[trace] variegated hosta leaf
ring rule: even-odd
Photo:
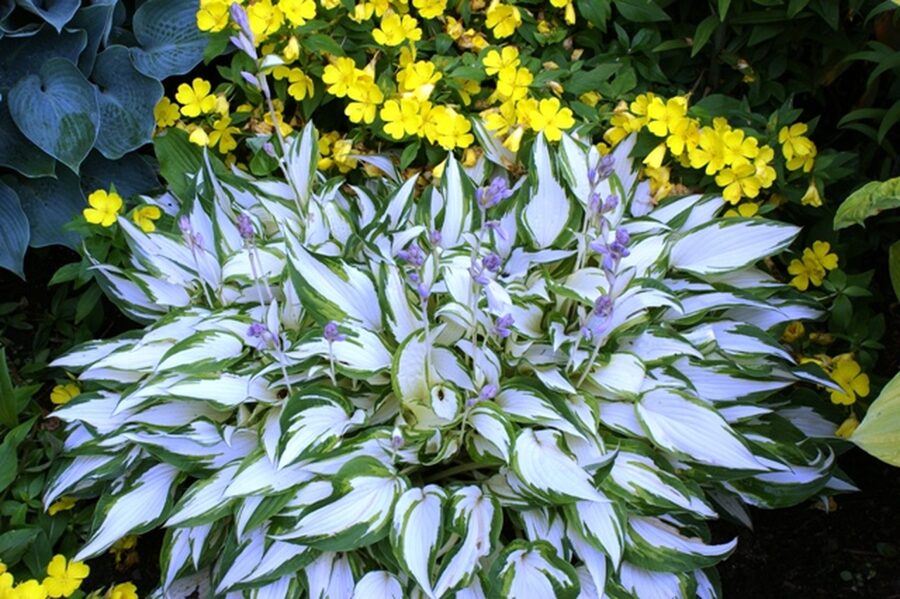
[[[110,340],[86,342],[52,364],[77,374],[84,392],[53,414],[66,424],[65,453],[50,473],[45,506],[64,494],[87,500],[100,495],[93,531],[79,558],[94,556],[126,534],[166,527],[160,587],[155,596],[258,597],[469,599],[516,597],[715,597],[717,591],[704,572],[731,551],[733,543],[708,545],[703,521],[717,517],[717,509],[748,522],[746,505],[778,507],[854,487],[835,474],[834,455],[824,442],[835,427],[808,406],[791,406],[789,385],[834,386],[822,368],[799,364],[779,341],[784,323],[824,313],[780,284],[765,259],[792,243],[797,228],[762,218],[722,219],[723,198],[699,193],[655,203],[630,156],[636,138],[624,138],[603,161],[591,140],[565,135],[557,147],[538,134],[524,170],[481,123],[473,124],[486,156],[472,168],[449,156],[440,177],[401,179],[389,155],[358,156],[387,176],[343,179],[317,172],[317,136],[311,124],[287,140],[284,156],[289,180],[256,179],[238,170],[221,174],[207,162],[194,174],[198,196],[148,234],[123,217],[117,223],[130,254],[122,263],[93,265],[106,295],[145,327]]]

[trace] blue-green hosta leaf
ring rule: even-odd
[[[172,489],[178,477],[178,469],[166,464],[157,464],[144,472],[126,485],[124,491],[112,497],[108,504],[99,504],[96,518],[99,524],[88,542],[75,556],[75,561],[81,561],[99,554],[113,545],[116,541],[129,534],[142,532],[154,526],[164,516],[170,502]]]
[[[39,72],[42,65],[53,57],[64,58],[75,65],[87,42],[87,36],[84,31],[69,29],[58,33],[51,27],[43,23],[33,35],[24,37],[0,36],[0,91],[5,92],[24,76]]]
[[[77,29],[84,30],[87,34],[87,45],[78,58],[78,65],[81,71],[88,77],[92,71],[100,45],[107,45],[113,23],[114,13],[118,0],[95,0],[91,5],[82,7],[78,10],[69,24],[69,29]]]
[[[678,528],[657,518],[649,517],[631,516],[628,521],[629,543],[626,549],[626,554],[629,562],[645,568],[660,571],[682,572],[699,568],[710,567],[729,556],[737,544],[737,539],[721,544],[713,545],[707,544],[700,539],[682,535]]]
[[[718,413],[709,407],[688,399],[670,389],[660,388],[645,393],[635,405],[637,415],[644,429],[657,445],[666,450],[698,463],[740,470],[766,470],[740,440],[738,436]],[[703,431],[703,435],[698,435],[696,431]]]
[[[359,321],[369,330],[376,331],[381,330],[381,312],[376,291],[373,283],[366,273],[359,269],[324,256],[313,255],[289,235],[287,241],[291,279],[304,307],[324,322],[331,320],[340,321],[347,317]]]
[[[30,233],[28,220],[25,213],[22,209],[18,196],[12,188],[0,181],[0,228],[2,228],[2,238],[0,238],[0,267],[10,270],[24,279],[24,256],[29,243]]]
[[[539,135],[535,141],[532,158],[532,173],[528,187],[528,198],[524,203],[521,214],[522,225],[534,244],[540,249],[551,247],[564,231],[571,215],[572,207],[562,187],[556,179],[552,169],[549,150],[543,135]]]
[[[131,48],[131,58],[138,71],[157,80],[162,80],[174,75],[184,74],[188,72],[202,60],[208,37],[196,27],[196,15],[199,5],[199,0],[150,0],[141,4],[135,12],[133,19],[133,30],[140,47]]]
[[[17,4],[24,9],[40,17],[55,28],[57,32],[61,32],[63,27],[67,24],[79,7],[80,3],[79,0],[46,0],[42,2],[35,2],[35,0],[17,0]]]
[[[80,241],[79,235],[73,232],[64,230],[64,226],[77,216],[85,206],[85,199],[78,185],[78,177],[66,169],[61,168],[55,177],[43,177],[31,179],[18,179],[14,187],[19,197],[20,204],[28,219],[30,230],[30,246],[35,247],[44,247],[52,245],[64,245],[71,248],[76,248]]]
[[[403,599],[404,595],[402,586],[394,574],[383,570],[374,570],[367,573],[357,582],[351,599],[367,599],[377,597],[381,599]]]
[[[282,433],[280,446],[279,469],[307,456],[323,452],[338,444],[348,429],[362,424],[365,420],[365,413],[361,410],[354,410],[349,402],[336,390],[321,386],[309,386],[297,392],[289,398],[284,405],[281,415],[280,429]]]
[[[518,540],[509,544],[495,559],[488,578],[492,586],[491,596],[500,596],[510,599],[530,599],[536,597],[555,597],[561,599],[575,599],[580,589],[578,577],[573,567],[557,555],[552,545],[544,541],[528,542]]]
[[[446,493],[442,488],[435,485],[428,485],[423,488],[411,488],[404,492],[398,499],[395,507],[390,536],[393,551],[399,562],[418,584],[427,597],[432,598],[436,596],[433,589],[431,575],[436,558],[436,553],[441,547],[443,532],[442,514]]]
[[[98,55],[91,78],[98,87],[100,123],[96,141],[96,148],[108,159],[117,159],[149,142],[155,126],[154,107],[163,94],[163,87],[158,81],[142,74],[132,66],[127,47],[115,45],[109,47]]]
[[[287,530],[271,536],[279,540],[292,540],[305,543],[324,550],[346,551],[375,542],[386,534],[396,499],[405,490],[407,483],[374,458],[360,457],[345,464],[337,474],[340,487],[334,495],[309,512]]]
[[[496,498],[484,492],[476,486],[470,485],[458,489],[452,493],[448,501],[450,508],[450,529],[460,537],[461,541],[443,556],[438,579],[434,587],[434,596],[443,597],[448,593],[470,584],[480,568],[480,560],[493,552],[496,547],[503,520],[501,507]]]
[[[27,177],[39,177],[52,176],[55,172],[56,161],[27,139],[16,126],[9,112],[8,102],[4,98],[0,98],[0,166],[8,167]]]
[[[305,568],[304,572],[307,582],[308,595],[310,599],[326,599],[351,597],[354,591],[355,584],[354,577],[347,554],[339,554],[331,552],[325,552]]]
[[[586,542],[608,555],[615,569],[621,561],[625,545],[624,522],[621,510],[616,506],[616,502],[605,496],[602,501],[580,501],[563,507],[568,528],[577,530]]]
[[[519,433],[515,440],[512,453],[511,468],[532,494],[542,501],[557,504],[564,504],[582,500],[603,501],[604,497],[597,491],[590,476],[562,447],[563,440],[559,432],[551,430],[536,430],[524,427]]]
[[[96,150],[91,152],[81,165],[80,170],[82,191],[88,194],[97,189],[109,189],[113,184],[121,197],[126,197],[148,193],[160,186],[160,182],[156,172],[146,157],[137,153],[129,154],[117,160],[108,160]]]
[[[22,78],[10,89],[8,97],[10,112],[15,123],[26,137],[47,153],[61,161],[77,174],[79,166],[95,143],[100,120],[99,109],[95,89],[72,63],[62,58],[53,58],[44,63],[39,72]]]
[[[690,230],[674,243],[670,256],[671,267],[686,272],[701,276],[715,274],[742,268],[752,264],[767,256],[778,253],[787,247],[799,233],[799,227],[768,220],[731,218],[724,220],[714,220]]]

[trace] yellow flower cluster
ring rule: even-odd
[[[863,373],[861,367],[853,358],[852,354],[841,354],[831,360],[831,369],[830,374],[833,380],[841,387],[842,391],[830,390],[830,398],[833,403],[843,405],[852,405],[858,397],[866,397],[870,391],[869,377]]]
[[[496,89],[488,101],[500,102],[499,106],[482,112],[486,128],[504,138],[503,145],[508,149],[514,152],[518,151],[524,133],[529,130],[543,133],[549,141],[560,141],[562,132],[574,126],[575,122],[572,111],[566,107],[562,107],[560,101],[555,97],[538,100],[529,96],[530,86],[534,79],[533,74],[526,68],[522,66],[518,49],[508,45],[499,50],[490,50],[483,59],[483,64],[486,75],[497,77]]]
[[[341,173],[346,173],[355,168],[359,161],[354,157],[355,153],[351,140],[341,139],[339,132],[331,132],[323,135],[319,138],[319,155],[318,168],[322,170],[326,170],[336,166]]]
[[[214,149],[218,146],[219,151],[226,154],[237,147],[235,136],[241,130],[232,125],[232,119],[229,113],[229,103],[224,94],[212,94],[212,83],[202,78],[194,78],[190,84],[182,83],[176,90],[174,103],[167,97],[163,97],[154,108],[154,115],[159,129],[175,126],[188,132],[190,141],[198,145],[207,146]],[[199,120],[199,122],[186,123],[181,120],[181,116]]]
[[[630,134],[645,130],[662,139],[644,159],[644,165],[658,173],[669,153],[683,167],[701,170],[707,175],[714,176],[716,184],[722,188],[723,198],[735,206],[745,198],[757,198],[762,190],[770,188],[776,180],[776,171],[773,165],[775,150],[739,128],[732,127],[725,118],[719,117],[713,119],[710,127],[688,114],[688,96],[678,96],[666,99],[651,93],[638,95],[630,104],[619,103],[611,119],[611,127],[604,135],[604,139],[613,146]],[[815,145],[803,135],[807,130],[806,124],[798,123],[780,130],[779,141],[789,169],[811,171],[816,153]],[[733,215],[751,216],[758,211],[759,205],[753,201],[736,208]],[[814,197],[811,193],[804,197],[804,204],[822,205],[813,184]]]
[[[112,226],[116,221],[124,205],[123,199],[117,192],[102,190],[93,191],[88,197],[89,207],[83,210],[83,215],[87,223],[99,225],[104,228]],[[137,207],[132,213],[132,220],[145,232],[155,231],[155,221],[161,218],[162,213],[159,207],[151,205]],[[79,392],[77,385],[70,384],[56,386],[51,393],[51,400],[54,404],[61,405],[67,402]]]
[[[788,267],[788,271],[793,277],[790,284],[801,291],[807,290],[811,284],[816,287],[821,285],[828,271],[836,269],[838,265],[838,256],[832,252],[829,242],[815,241],[811,247],[805,248],[800,259],[793,259]]]
[[[55,555],[47,566],[46,570],[47,576],[41,581],[34,579],[22,581],[17,583],[4,564],[0,561],[0,599],[40,599],[68,597],[74,594],[80,587],[83,581],[89,574],[90,568],[82,562],[68,562],[63,555]]]

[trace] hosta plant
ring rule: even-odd
[[[488,159],[466,170],[450,155],[437,182],[402,181],[387,161],[377,162],[385,174],[357,187],[316,173],[316,134],[308,125],[286,151],[287,183],[203,168],[196,176],[198,197],[148,235],[121,216],[118,223],[132,250],[129,264],[95,266],[107,294],[146,328],[79,347],[54,363],[77,373],[85,391],[54,414],[67,423],[69,460],[57,467],[45,499],[98,497],[93,534],[75,559],[94,557],[124,535],[166,528],[159,595],[282,597],[717,597],[714,565],[732,552],[736,542],[712,543],[706,521],[724,514],[747,522],[746,506],[779,507],[852,486],[835,476],[832,451],[817,438],[835,429],[810,409],[788,403],[784,390],[799,381],[828,386],[825,376],[795,362],[769,332],[788,321],[818,317],[818,310],[758,266],[792,242],[798,228],[762,218],[720,218],[721,197],[687,196],[654,207],[628,156],[634,140],[624,140],[608,158],[578,138],[564,136],[557,152],[539,136],[524,177],[503,170],[502,146],[480,134]]]

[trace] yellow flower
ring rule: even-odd
[[[811,140],[804,136],[808,129],[807,125],[803,123],[796,123],[788,127],[789,126],[785,126],[780,129],[778,136],[778,140],[782,145],[782,152],[786,160],[790,161],[796,157],[804,157],[814,151],[815,147]]]
[[[89,574],[90,568],[82,562],[68,562],[64,556],[58,554],[53,557],[46,570],[49,577],[44,579],[43,584],[49,597],[67,597],[75,592],[80,586],[82,582]]]
[[[182,105],[181,110],[182,114],[189,117],[196,117],[202,114],[212,112],[216,106],[216,97],[210,94],[211,88],[211,84],[207,81],[201,78],[195,78],[190,85],[184,83],[180,84],[175,95],[175,99]]]
[[[345,173],[356,167],[357,163],[357,159],[351,156],[353,152],[353,146],[351,141],[347,140],[339,140],[334,142],[332,149],[332,154],[335,165],[339,168],[340,172]]]
[[[660,168],[665,157],[666,153],[666,142],[661,142],[644,158],[643,163],[647,166],[654,169]]]
[[[758,156],[759,152],[758,141],[754,136],[747,137],[742,129],[733,129],[722,133],[721,137],[724,147],[724,159],[726,164],[734,166],[742,166],[749,163]]]
[[[788,343],[792,343],[802,338],[805,333],[805,328],[802,322],[798,321],[791,321],[786,327],[781,337],[782,340]]]
[[[298,27],[303,26],[307,21],[315,18],[316,12],[316,6],[314,0],[280,0],[278,6],[282,11],[287,19],[293,26]]]
[[[528,92],[528,88],[533,81],[533,74],[526,68],[522,67],[517,69],[509,68],[500,71],[496,91],[499,96],[507,100],[518,100],[524,98]]]
[[[659,137],[664,137],[678,128],[684,126],[683,122],[686,117],[687,103],[685,97],[674,97],[665,102],[660,98],[655,98],[647,105],[647,114],[648,120],[646,127],[650,132]]]
[[[48,511],[48,515],[53,516],[59,512],[69,510],[73,508],[77,501],[74,497],[64,496],[49,506]]]
[[[590,91],[584,93],[579,96],[579,101],[593,108],[597,105],[602,97],[598,92],[594,91]]]
[[[326,66],[323,72],[322,81],[328,85],[327,91],[333,95],[339,97],[343,97],[347,95],[350,88],[356,80],[358,71],[352,58],[345,57],[336,59],[333,63]]]
[[[209,145],[209,136],[203,128],[198,126],[193,128],[189,136],[189,141],[194,144],[202,147]]]
[[[851,413],[835,431],[835,436],[846,439],[850,437],[859,425],[860,423],[855,413]]]
[[[421,39],[422,31],[418,26],[416,19],[408,15],[401,16],[395,13],[391,13],[385,15],[381,20],[380,27],[373,30],[372,34],[375,41],[382,46],[397,46],[408,40],[411,41],[417,41]]]
[[[815,241],[811,247],[804,250],[804,256],[819,263],[825,270],[830,271],[836,269],[838,265],[838,256],[831,252],[831,248],[830,243],[823,241]]]
[[[509,130],[517,125],[518,120],[515,102],[505,102],[497,108],[493,108],[482,113],[485,126],[488,130],[496,132],[497,135],[505,135]]]
[[[156,230],[156,226],[154,221],[158,220],[161,216],[161,211],[159,207],[152,205],[146,205],[134,210],[132,214],[132,220],[146,233],[152,232]]]
[[[51,392],[50,398],[52,403],[56,405],[63,405],[67,403],[72,399],[80,394],[80,389],[78,385],[74,383],[67,383],[65,384],[56,385]]]
[[[413,92],[420,101],[427,100],[434,88],[434,84],[442,78],[442,74],[436,71],[435,65],[429,61],[409,62],[405,67],[398,72],[396,76],[400,90],[404,92]]]
[[[518,48],[511,46],[502,47],[500,53],[495,50],[490,50],[484,58],[483,62],[486,74],[491,76],[496,75],[502,71],[509,68],[516,69],[520,64]]]
[[[233,136],[241,131],[240,129],[231,125],[231,118],[228,116],[224,116],[213,123],[213,129],[209,135],[209,146],[214,148],[218,144],[220,152],[227,153],[236,148],[237,143]]]
[[[413,4],[423,18],[430,19],[437,17],[443,14],[446,9],[447,0],[413,0]]]
[[[482,90],[478,82],[473,80],[464,79],[459,81],[459,86],[456,90],[464,105],[467,106],[471,104],[473,95],[476,95]]]
[[[379,114],[381,118],[385,122],[384,129],[386,133],[396,140],[402,139],[406,135],[411,135],[418,132],[422,124],[422,118],[420,114],[420,103],[415,97],[405,97],[398,100],[390,100],[385,103]]]
[[[111,588],[106,595],[106,599],[138,599],[137,590],[136,586],[131,582],[119,584]]]
[[[283,57],[286,63],[291,63],[297,60],[300,54],[300,49],[299,42],[296,36],[291,36],[288,41],[283,50]]]
[[[221,0],[202,0],[196,16],[197,27],[202,31],[217,32],[223,30],[228,23],[229,17],[229,5],[232,3]]]
[[[816,207],[822,207],[822,200],[814,180],[811,179],[807,189],[803,196],[801,198],[801,204]]]
[[[769,145],[764,145],[760,147],[756,157],[753,162],[755,169],[755,175],[760,182],[760,186],[764,188],[771,187],[776,178],[776,170],[770,165],[774,157],[774,151]]]
[[[546,137],[549,141],[559,141],[562,137],[562,131],[571,128],[575,123],[572,112],[569,108],[560,108],[560,101],[556,98],[549,98],[540,101],[538,110],[529,113],[529,122],[531,127],[538,132],[543,132]]]
[[[350,89],[349,97],[354,101],[348,104],[345,109],[345,113],[353,123],[358,123],[363,122],[370,125],[374,120],[376,115],[378,106],[383,102],[384,96],[381,90],[368,75],[364,74],[358,79],[356,84]],[[361,81],[366,81],[368,85],[359,85]]]
[[[7,592],[6,596],[12,599],[46,599],[48,596],[48,592],[44,585],[35,580],[29,580],[19,583],[13,590]]]
[[[805,291],[811,284],[817,287],[821,285],[826,274],[826,270],[823,264],[817,259],[815,254],[808,247],[803,254],[802,259],[796,259],[792,260],[788,267],[788,272],[795,276],[789,283],[800,291]]]
[[[474,137],[471,133],[471,124],[467,118],[449,107],[443,106],[439,106],[429,109],[427,114],[423,115],[423,129],[428,140],[432,143],[436,143],[446,150],[451,150],[456,147],[465,148],[473,143]]]
[[[697,169],[704,167],[706,175],[713,175],[725,167],[725,149],[719,131],[708,127],[703,127],[700,131],[698,145],[694,148],[689,150],[688,154],[691,167]]]
[[[724,213],[724,217],[741,217],[748,218],[757,214],[759,210],[759,204],[755,202],[745,202],[740,204],[735,208],[731,208]]]
[[[13,590],[14,579],[11,573],[7,572],[5,564],[0,561],[0,598],[5,599],[14,599],[16,596]]]
[[[247,7],[247,14],[250,26],[258,44],[280,29],[284,22],[284,13],[279,7],[272,4],[271,0],[258,0]]]
[[[179,117],[179,107],[168,99],[170,98],[163,96],[154,108],[154,116],[158,128],[162,129],[174,125],[177,121]]]
[[[83,209],[83,215],[87,222],[91,224],[99,224],[104,227],[108,227],[115,223],[117,216],[123,205],[123,199],[116,193],[103,190],[96,190],[88,196],[88,201],[90,208]]]
[[[835,357],[833,361],[834,368],[831,374],[832,379],[842,388],[843,392],[830,390],[831,401],[836,404],[847,405],[853,404],[858,397],[866,397],[870,391],[868,375],[861,373],[861,366],[853,359],[851,354],[842,354]]]
[[[753,164],[746,162],[722,170],[716,175],[715,180],[716,184],[723,188],[722,197],[731,204],[738,204],[742,197],[754,198],[759,194],[760,184],[759,180],[755,175],[756,170]]]
[[[670,125],[669,135],[665,141],[674,156],[681,156],[687,150],[688,152],[699,145],[700,137],[700,130],[699,121],[689,118],[684,118],[679,121],[675,122]]]
[[[511,36],[522,22],[520,11],[516,6],[507,4],[500,3],[499,0],[493,0],[487,10],[486,15],[486,26],[492,30],[494,36],[499,39]]]
[[[786,165],[787,169],[792,171],[803,170],[803,172],[808,173],[812,171],[815,162],[815,158],[817,154],[817,150],[814,144],[810,142],[811,146],[811,150],[808,154],[801,156],[796,154],[793,158],[786,161]]]

